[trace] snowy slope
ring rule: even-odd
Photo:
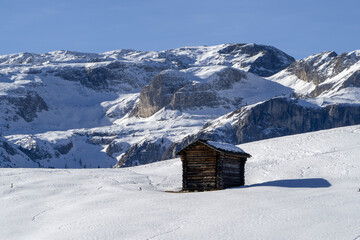
[[[57,51],[43,54],[23,53],[0,56],[0,167],[44,167],[48,168],[67,167],[72,168],[122,166],[130,166],[152,162],[166,157],[169,147],[190,135],[196,134],[209,122],[215,119],[221,125],[231,126],[226,115],[240,107],[253,106],[278,96],[304,98],[303,104],[323,106],[342,103],[359,104],[360,98],[359,67],[360,51],[338,55],[333,52],[320,53],[298,61],[274,47],[255,44],[223,44],[215,46],[186,47],[155,52],[151,51],[119,50],[102,53],[84,53],[69,51]],[[338,121],[335,126],[354,124],[351,117]],[[17,151],[13,154],[5,149],[9,146]],[[230,137],[225,134],[224,139]]]
[[[220,65],[230,66],[257,74],[261,76],[269,76],[284,68],[294,61],[294,58],[274,47],[251,43],[249,44],[224,44],[212,46],[200,46],[184,47],[161,51],[139,51],[127,49],[116,50],[98,54],[94,53],[85,53],[73,51],[66,51],[62,50],[42,54],[28,53],[21,53],[6,55],[0,55],[0,66],[4,67],[25,66],[37,65],[35,66],[48,65],[70,64],[79,63],[95,63],[116,61],[129,64],[134,63],[141,65],[146,65],[149,67],[156,67],[160,65],[167,69],[175,68],[182,69],[190,67]]]
[[[268,79],[289,87],[293,89],[295,93],[311,102],[320,106],[326,106],[332,104],[343,103],[356,104],[360,104],[360,93],[359,89],[360,85],[360,50],[349,52],[338,55],[334,52],[325,52],[313,55],[303,59],[293,62],[289,67],[270,77]]]
[[[239,107],[281,95],[290,95],[291,89],[265,79],[254,74],[226,66],[216,65],[189,68],[180,70],[170,69],[175,67],[161,61],[156,64],[156,56],[147,56],[148,62],[138,56],[139,52],[128,55],[123,62],[94,62],[93,55],[68,52],[53,52],[48,54],[29,56],[44,65],[28,67],[28,60],[23,60],[24,56],[10,56],[0,69],[0,74],[3,73],[3,82],[0,82],[0,97],[4,98],[0,104],[3,108],[0,114],[0,130],[11,145],[27,155],[20,154],[16,161],[0,162],[1,167],[42,167],[51,168],[66,167],[73,168],[114,166],[118,159],[121,167],[124,163],[122,156],[132,147],[154,144],[158,152],[148,154],[153,155],[153,159],[146,158],[147,161],[156,161],[172,142],[180,140],[190,134],[199,131],[205,123]],[[191,96],[185,96],[186,101],[207,92],[216,96],[216,102],[211,103],[205,98],[206,106],[196,103],[177,109],[167,109],[162,106],[151,116],[146,118],[138,117],[135,110],[139,101],[140,89],[156,75],[180,76],[188,82]],[[210,52],[204,53],[208,57],[215,55],[227,45],[202,49]],[[137,155],[127,160],[126,166],[147,163],[139,160]],[[238,54],[230,60],[247,59],[247,64],[251,63],[246,54]],[[231,73],[242,75],[243,79],[232,79]],[[180,59],[184,57],[182,51],[172,50],[178,53]],[[199,57],[196,48],[192,48],[197,54],[189,54],[193,57]],[[105,53],[104,56],[111,57],[113,53]],[[215,64],[204,60],[203,64]],[[198,91],[190,91],[197,85]],[[186,91],[180,88],[177,94]],[[201,61],[193,63],[199,66]],[[166,53],[162,58],[169,58]],[[164,81],[171,83],[171,78]],[[68,148],[65,152],[61,148]],[[143,150],[136,150],[137,154]]]
[[[218,65],[232,67],[263,76],[262,72],[267,76],[279,71],[289,65],[294,59],[274,47],[254,44],[223,44],[215,46],[188,47],[157,52],[147,52],[131,50],[120,50],[97,54],[68,51],[58,51],[41,54],[27,53],[20,53],[0,56],[0,130],[8,134],[21,133],[40,133],[48,131],[60,131],[72,129],[98,127],[109,125],[114,121],[122,117],[131,110],[137,100],[136,96],[144,86],[148,84],[155,76],[164,70],[180,70],[195,67],[207,67],[216,69]]]
[[[360,239],[359,197],[360,167],[360,125],[348,127],[278,138],[241,145],[241,148],[252,155],[246,166],[246,186],[218,191],[191,193],[169,193],[164,190],[177,190],[181,188],[181,161],[177,159],[136,167],[117,169],[56,169],[0,169],[0,233],[3,239],[186,239],[355,239]]]

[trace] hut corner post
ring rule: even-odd
[[[244,186],[245,184],[245,167],[247,159],[246,157],[243,157],[241,163],[242,161],[242,164],[240,170],[241,170],[240,174],[242,178],[241,186]]]

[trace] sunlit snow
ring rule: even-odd
[[[246,165],[246,186],[211,192],[175,193],[165,191],[177,191],[181,189],[181,161],[177,159],[136,167],[117,169],[0,169],[0,239],[14,240],[20,239],[213,239],[358,239],[360,235],[360,191],[360,125],[279,138],[239,145],[245,151],[252,155]]]

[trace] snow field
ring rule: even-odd
[[[187,193],[170,193],[165,190],[175,191],[181,189],[181,163],[179,159],[170,160],[131,168],[115,169],[0,169],[0,239],[203,239],[358,239],[360,235],[360,160],[360,125],[272,139],[239,145],[245,151],[252,155],[246,166],[246,186],[218,191]]]

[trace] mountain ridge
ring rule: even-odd
[[[322,108],[338,104],[358,105],[360,98],[359,84],[360,50],[338,55],[332,52],[322,53],[300,60],[296,60],[277,48],[256,44],[224,44],[213,46],[186,47],[161,51],[116,50],[103,53],[83,53],[71,51],[58,51],[42,54],[25,53],[0,56],[0,127],[2,135],[0,143],[0,166],[11,167],[19,167],[23,161],[25,166],[40,167],[70,168],[122,166],[129,166],[157,161],[174,155],[168,155],[173,144],[183,141],[189,136],[194,136],[215,119],[243,108],[253,111],[249,106],[265,103],[279,97]],[[233,132],[222,139],[231,143]],[[340,125],[348,121],[335,116]],[[10,160],[17,158],[15,166]],[[356,110],[353,117],[358,118]],[[255,133],[254,139],[260,139]],[[353,125],[357,121],[350,121]],[[283,124],[288,124],[284,119]]]

